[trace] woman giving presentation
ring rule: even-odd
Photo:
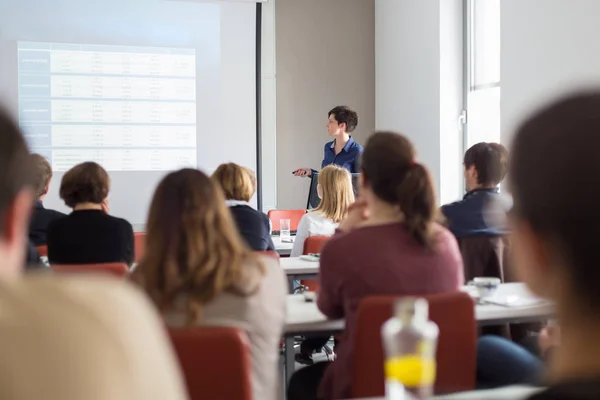
[[[328,112],[328,120],[326,126],[328,130],[328,135],[334,138],[334,140],[325,144],[324,149],[324,155],[321,168],[331,164],[335,164],[346,169],[351,173],[358,173],[358,158],[363,151],[363,147],[356,143],[349,134],[357,127],[358,121],[358,117],[356,112],[346,106],[337,106]],[[314,170],[307,168],[300,168],[294,171],[295,176],[307,177],[312,175]]]

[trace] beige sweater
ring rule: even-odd
[[[226,326],[237,327],[245,331],[249,335],[251,350],[253,394],[254,400],[272,400],[279,399],[279,363],[280,341],[285,320],[287,285],[284,273],[276,260],[271,257],[262,257],[263,261],[266,265],[266,275],[262,276],[253,273],[248,277],[252,285],[259,285],[259,290],[254,294],[246,297],[225,293],[221,294],[211,303],[203,308],[200,325],[207,326]],[[168,325],[175,327],[185,326],[187,322],[186,312],[171,312],[165,316]],[[185,299],[180,299],[179,309],[185,309]],[[255,271],[253,267],[249,266],[248,271]]]
[[[12,282],[0,281],[0,341],[2,348],[0,359],[0,399],[40,400],[186,400],[187,395],[177,362],[165,333],[164,325],[145,296],[124,282],[106,278],[80,277],[64,277],[46,275],[28,277]]]

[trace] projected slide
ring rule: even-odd
[[[188,166],[196,167],[196,67],[195,50],[191,49],[18,42],[19,120],[32,150],[48,157],[56,171],[63,171],[80,162],[92,160],[112,171],[163,171]]]

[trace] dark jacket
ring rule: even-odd
[[[239,232],[253,251],[270,251],[275,249],[270,233],[270,226],[269,219],[267,215],[247,205],[231,205],[230,210],[236,224]]]
[[[477,189],[467,192],[462,200],[442,206],[441,210],[445,217],[450,231],[458,238],[473,236],[500,236],[508,233],[508,229],[506,225],[506,214],[509,208],[507,202],[499,193],[497,188],[490,189]]]
[[[53,221],[48,228],[47,240],[48,250],[48,259],[51,264],[88,264],[121,262],[131,265],[134,259],[134,236],[133,229],[130,223],[123,219],[108,215],[101,210],[79,210],[59,219]]]
[[[40,200],[37,200],[34,206],[29,227],[29,240],[35,247],[47,244],[46,235],[49,224],[53,221],[66,215],[62,213],[54,210],[45,208]]]

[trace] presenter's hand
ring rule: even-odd
[[[304,177],[308,177],[312,175],[312,170],[308,168],[300,168],[296,170],[295,169],[294,174],[295,176]]]
[[[347,232],[352,230],[358,227],[362,224],[368,219],[369,215],[367,207],[366,202],[359,199],[348,208],[348,213],[346,217],[340,224],[338,229],[343,232]]]

